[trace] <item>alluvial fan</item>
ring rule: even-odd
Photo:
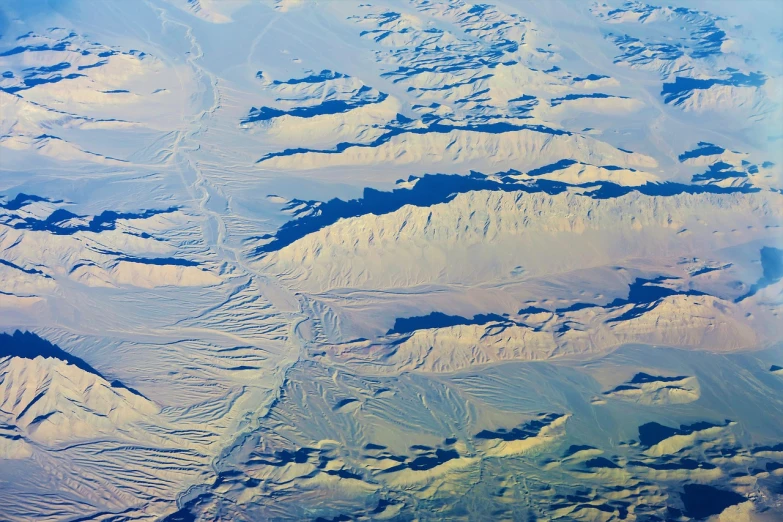
[[[783,57],[783,5],[768,1],[716,2],[681,0],[674,6],[619,0],[470,3],[464,0],[147,0],[140,2],[6,0],[0,7],[0,521],[331,521],[398,520],[769,521],[783,519]]]

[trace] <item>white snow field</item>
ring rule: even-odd
[[[676,0],[674,5],[605,1],[325,0],[4,0],[0,5],[0,521],[347,521],[386,520],[773,521],[783,517],[783,2]]]

